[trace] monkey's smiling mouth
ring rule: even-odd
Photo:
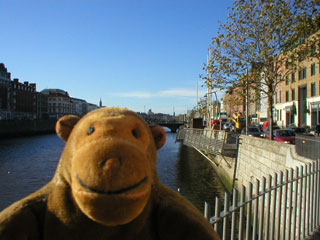
[[[101,194],[112,195],[117,194],[121,194],[137,188],[142,184],[147,181],[148,177],[143,178],[142,180],[137,183],[133,185],[119,190],[111,191],[105,191],[97,189],[96,189],[85,184],[76,173],[76,178],[80,184],[82,186],[88,190],[95,193]]]

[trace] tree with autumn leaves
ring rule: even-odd
[[[205,67],[206,75],[204,78],[207,87],[228,90],[235,88],[252,89],[256,92],[264,94],[268,100],[268,112],[270,123],[273,123],[273,99],[278,85],[285,80],[288,75],[298,67],[298,58],[319,56],[319,47],[315,47],[319,38],[316,33],[317,27],[319,23],[317,13],[319,6],[319,0],[235,0],[233,7],[229,9],[229,14],[226,21],[220,24],[217,36],[213,37],[210,47],[211,55],[208,63]],[[270,124],[270,134],[272,140],[273,138],[272,129],[272,124]],[[311,35],[316,35],[312,40],[306,41]],[[244,96],[248,95],[248,91],[243,91]]]

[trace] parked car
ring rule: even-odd
[[[260,124],[256,125],[262,133],[263,131],[263,124]]]
[[[295,135],[296,135],[294,131],[285,129],[276,129],[278,130],[273,130],[273,133],[274,141],[276,141],[284,143],[295,144]],[[270,139],[270,135],[268,132],[266,138],[269,139]]]
[[[233,122],[228,122],[223,125],[223,130],[227,131],[231,131],[235,125]]]
[[[311,128],[309,133],[311,134],[309,135],[316,135],[316,127],[314,126],[312,127]]]
[[[299,127],[293,126],[289,126],[285,129],[289,130],[294,131],[294,132],[299,134],[302,133],[306,133],[306,131],[307,133],[306,128]]]
[[[270,126],[267,126],[263,132],[262,135],[263,133],[263,137],[267,137],[265,136],[269,135],[270,131]],[[280,129],[280,127],[276,125],[273,125],[273,131],[276,130]]]
[[[260,130],[257,126],[248,126],[248,136],[261,137],[263,136],[261,131]],[[246,134],[246,128],[244,128],[241,130],[241,134]]]

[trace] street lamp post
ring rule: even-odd
[[[211,117],[212,119],[214,115],[213,112],[213,103],[212,105],[213,99],[213,95],[212,95],[214,92],[216,100],[214,105],[217,111],[217,106],[218,102],[216,91],[209,91],[209,87],[208,89],[208,93],[203,96],[206,97],[207,103],[207,108],[208,112],[207,114],[209,122],[209,126],[211,130],[212,125],[211,121]],[[220,122],[220,131],[221,129],[221,120]],[[218,113],[220,113],[220,108],[218,111]],[[218,107],[219,108],[219,105]]]
[[[249,119],[249,94],[248,96],[249,90],[249,78],[248,69],[246,69],[246,76],[247,74],[246,78],[247,76],[246,83],[246,133],[247,137],[249,135],[248,131]]]

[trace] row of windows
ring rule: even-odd
[[[70,107],[70,104],[64,103],[48,103],[49,106],[55,106],[53,107],[57,106],[61,107],[59,106],[66,107]]]
[[[299,76],[298,75],[299,79],[300,80],[307,78],[307,69],[305,66],[304,68],[299,70],[298,72]],[[312,62],[310,70],[311,69],[310,73],[311,71],[311,76],[314,76],[316,73],[316,66],[314,62],[313,64]],[[295,72],[291,73],[291,82],[294,83],[296,81]],[[289,75],[287,75],[286,78],[286,85],[290,84],[289,83]]]
[[[296,100],[295,89],[292,89],[291,92],[291,101],[292,101]],[[289,100],[289,91],[286,91],[285,96],[286,102],[290,101]]]
[[[23,98],[28,99],[36,99],[37,98],[36,95],[31,95],[22,93],[18,94],[14,91],[12,94],[13,97]]]
[[[10,82],[9,80],[0,79],[0,83],[8,85]]]
[[[15,84],[13,85],[15,89],[17,89],[30,92],[35,92],[35,89],[31,87],[27,87],[23,85],[19,85]]]
[[[317,96],[316,95],[316,83],[314,82],[312,83],[311,84],[311,95],[310,93],[311,97]],[[291,92],[291,101],[297,100],[296,99],[295,89],[292,89]],[[286,91],[285,94],[285,100],[286,102],[290,101],[289,98],[289,91]],[[282,93],[283,92],[279,91],[279,103],[283,102],[282,101]],[[275,102],[278,103],[278,99],[277,95],[278,95],[276,91],[275,98]]]
[[[49,108],[49,110],[48,108],[49,112],[54,113],[52,112],[59,113],[71,113],[71,109],[69,108],[63,109],[65,108]]]
[[[69,98],[59,97],[50,97],[49,96],[48,101],[59,101],[62,102],[60,101],[70,102],[70,99]]]
[[[0,76],[4,77],[9,79],[9,74],[5,72],[0,72]]]

